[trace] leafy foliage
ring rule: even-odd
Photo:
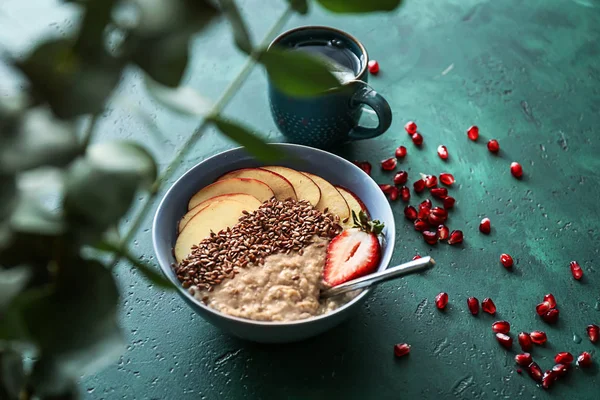
[[[403,0],[371,0],[367,1],[363,0],[315,0],[323,7],[331,11],[341,13],[361,13],[379,11],[391,11],[400,6]]]

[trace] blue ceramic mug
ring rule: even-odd
[[[363,45],[356,39],[347,33],[333,28],[321,26],[306,26],[290,30],[276,37],[269,47],[276,46],[293,51],[305,51],[325,58],[335,66],[335,73],[343,83],[342,87],[311,97],[292,97],[281,92],[273,83],[269,81],[269,94],[271,113],[278,128],[290,142],[323,148],[327,148],[347,141],[369,139],[383,134],[391,125],[392,115],[388,102],[367,84],[368,75],[367,70],[368,54]],[[359,120],[365,106],[371,107],[378,117],[378,126],[373,128],[360,126]]]

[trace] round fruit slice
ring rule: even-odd
[[[217,181],[233,178],[249,178],[258,180],[268,185],[274,193],[277,200],[298,199],[292,185],[287,179],[277,173],[258,168],[245,168],[232,171],[221,176]]]
[[[210,235],[211,231],[217,233],[223,229],[234,226],[238,221],[244,210],[250,212],[255,211],[258,207],[250,207],[234,200],[223,200],[211,204],[207,207],[197,213],[187,224],[178,236],[174,250],[176,260],[179,262],[188,256],[193,246],[199,243]]]
[[[293,186],[296,194],[299,200],[305,200],[314,206],[317,205],[321,197],[321,193],[318,185],[307,176],[298,171],[286,167],[278,166],[266,166],[261,168],[278,174],[287,179]]]
[[[268,200],[274,196],[274,193],[268,185],[256,179],[236,178],[232,178],[232,179],[220,180],[203,188],[194,195],[190,200],[188,204],[188,210],[192,209],[199,204],[213,197],[225,194],[241,193],[250,195],[262,202]]]
[[[334,186],[326,180],[316,175],[305,172],[302,172],[315,182],[319,187],[321,191],[321,198],[319,202],[315,207],[321,211],[328,210],[328,212],[339,216],[342,223],[350,217],[350,210],[344,198]]]
[[[363,211],[369,216],[368,210],[364,204],[357,195],[345,188],[337,185],[335,187],[339,192],[343,196],[347,203],[351,213],[354,211],[358,216],[360,211]],[[342,224],[345,228],[349,228],[355,226],[351,217],[347,222]]]

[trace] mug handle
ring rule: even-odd
[[[351,130],[348,135],[351,140],[360,140],[373,138],[382,134],[388,130],[392,122],[392,112],[389,104],[385,99],[366,83],[361,81],[352,82],[360,86],[351,97],[350,104],[351,108],[363,107],[365,105],[369,106],[376,112],[379,121],[378,126],[374,128],[369,128],[358,125]]]

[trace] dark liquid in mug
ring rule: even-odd
[[[355,79],[362,67],[361,62],[355,53],[346,47],[341,42],[334,40],[329,41],[306,41],[290,46],[291,51],[300,51],[310,53],[315,56],[322,57],[326,63],[330,66],[330,71],[342,82],[349,81]]]

